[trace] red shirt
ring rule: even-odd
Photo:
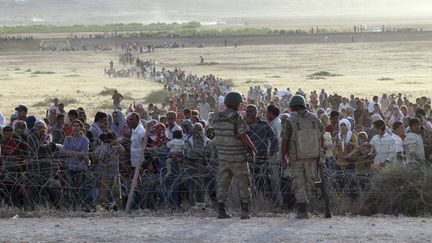
[[[333,127],[331,124],[325,127],[325,131],[331,133],[332,137],[338,136],[337,135],[339,131],[339,127],[335,127],[337,128]]]
[[[12,158],[10,157],[14,158],[18,156],[19,146],[19,145],[15,140],[11,139],[7,141],[3,141],[1,144],[1,153],[0,168],[1,168],[3,161]]]

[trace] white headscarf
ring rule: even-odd
[[[341,119],[339,123],[339,129],[338,138],[342,145],[342,151],[346,150],[345,149],[346,144],[348,144],[351,139],[352,135],[351,127],[351,123],[346,119]],[[348,131],[347,132],[345,140],[343,140],[342,136],[342,132],[340,127],[343,123],[347,128]]]

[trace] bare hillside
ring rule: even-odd
[[[229,24],[257,24],[270,21],[274,23],[291,22],[330,24],[341,24],[374,21],[398,21],[402,23],[417,21],[417,22],[428,23],[431,17],[429,11],[432,7],[432,1],[422,0],[411,2],[399,0],[384,0],[380,1],[366,0],[352,0],[348,1],[332,0],[206,0],[197,1],[189,0],[174,1],[166,0],[153,1],[149,0],[94,0],[90,1],[82,0],[0,0],[0,8],[3,12],[0,16],[0,25],[17,25],[40,24],[66,25],[81,24],[97,24],[135,22],[149,23],[158,21],[162,22],[185,21],[196,20],[204,22],[222,20]]]

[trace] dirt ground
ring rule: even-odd
[[[427,242],[432,240],[432,218],[364,217],[335,217],[328,219],[313,217],[308,220],[296,220],[293,214],[274,217],[254,217],[250,220],[241,220],[237,218],[225,220],[219,220],[213,217],[181,216],[172,216],[152,217],[148,216],[130,217],[124,217],[56,218],[46,217],[34,218],[0,219],[0,242],[7,242]]]

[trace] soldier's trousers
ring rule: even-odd
[[[245,161],[234,162],[220,161],[219,166],[217,178],[217,188],[218,186],[217,193],[218,201],[223,202],[227,201],[230,190],[231,183],[233,178],[236,178],[240,194],[240,198],[241,202],[246,202],[250,201],[251,197],[250,182],[249,167],[247,162]]]
[[[309,160],[304,160],[290,161],[291,165],[291,172],[293,179],[292,183],[293,189],[297,203],[308,203],[308,199],[311,195],[314,184],[314,174],[316,166],[316,159],[307,159]]]

